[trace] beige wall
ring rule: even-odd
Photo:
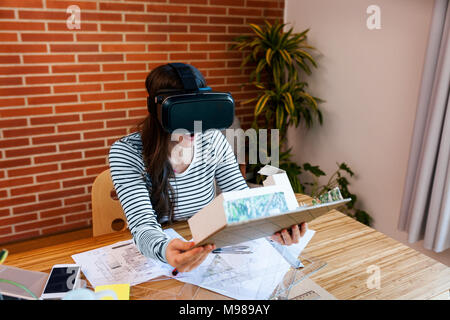
[[[298,32],[310,27],[309,43],[320,50],[316,55],[319,67],[308,80],[311,93],[327,101],[321,105],[324,115],[324,123],[322,127],[317,126],[311,130],[298,129],[290,130],[288,138],[293,148],[295,161],[302,163],[307,161],[319,165],[329,173],[335,170],[337,161],[345,161],[357,174],[357,178],[351,180],[351,190],[359,196],[359,205],[374,217],[374,228],[406,244],[406,233],[397,230],[397,226],[400,208],[422,71],[434,1],[430,0],[286,0],[285,21]],[[381,30],[369,30],[366,26],[367,6],[377,4],[381,10]],[[439,254],[423,249],[420,243],[409,245],[434,258],[450,265],[450,250]]]

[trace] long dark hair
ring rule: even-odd
[[[158,221],[160,221],[165,215],[169,223],[173,222],[173,216],[176,199],[176,195],[169,182],[169,178],[173,178],[175,175],[169,160],[169,150],[170,134],[163,129],[157,118],[149,114],[138,126],[142,138],[143,148],[143,160],[151,180],[151,190],[150,197],[153,208],[156,212]],[[146,78],[145,85],[149,95],[150,99],[154,100],[155,94],[158,90],[165,89],[182,89],[183,85],[178,75],[174,69],[168,65],[160,65],[151,71]],[[206,87],[206,82],[203,76],[198,69],[191,65],[188,65],[194,73],[198,87]]]

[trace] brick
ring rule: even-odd
[[[7,209],[1,209],[0,212],[0,217],[10,216],[8,215],[10,215],[10,211],[8,207]]]
[[[124,99],[125,97],[124,93],[122,92],[115,92],[111,93],[107,93],[91,94],[81,94],[81,101],[97,101],[102,100],[100,101],[109,100],[113,100]]]
[[[28,108],[19,108],[3,110],[0,110],[0,117],[16,117],[25,116],[36,115],[49,114],[53,113],[52,107],[36,107],[30,108],[26,107]]]
[[[47,174],[40,175],[36,176],[36,181],[39,182],[53,181],[56,180],[58,181],[63,180],[68,178],[79,177],[83,176],[84,174],[83,170],[74,170],[72,171],[64,171],[55,173]]]
[[[60,134],[47,136],[39,137],[34,137],[32,138],[32,142],[34,145],[39,144],[46,144],[59,142],[63,142],[79,140],[82,136],[78,133],[71,133],[69,134]]]
[[[209,19],[209,23],[212,24],[227,24],[225,25],[234,24],[241,25],[244,23],[244,19],[243,18],[235,17],[228,17],[214,16],[210,16]],[[251,28],[247,27],[248,30],[251,30],[249,29]]]
[[[101,157],[102,156],[107,157],[109,153],[110,147],[105,148],[92,150],[88,150],[84,151],[84,154],[85,158],[97,157]]]
[[[17,169],[14,169],[8,170],[8,176],[10,177],[25,176],[34,175],[40,173],[52,171],[57,171],[59,167],[55,164],[51,164],[49,165],[35,166]]]
[[[49,55],[23,55],[23,60],[25,64],[28,63],[41,63],[39,64],[46,63],[58,63],[75,62],[75,56],[73,55],[67,55],[63,54],[55,55],[47,54]]]
[[[55,112],[58,113],[68,113],[74,112],[93,111],[101,110],[103,106],[99,103],[82,103],[84,104],[65,105],[59,106],[55,106]]]
[[[83,133],[84,139],[92,139],[99,138],[116,136],[118,137],[123,136],[127,134],[126,129],[120,128],[118,129],[100,130],[89,132],[85,132]]]
[[[68,207],[63,207],[55,209],[43,211],[41,211],[39,215],[42,219],[55,217],[60,216],[62,216],[66,214],[79,212],[82,211],[86,211],[86,205],[82,204],[83,205],[79,205]]]
[[[164,61],[168,60],[168,54],[166,53],[144,53],[142,54],[127,54],[126,56],[126,60],[129,61],[158,61],[156,60]],[[127,80],[132,80],[129,78],[127,78]]]
[[[70,205],[78,203],[82,203],[91,202],[91,196],[89,193],[88,195],[84,195],[75,197],[67,198],[69,199],[64,199],[64,205]]]
[[[5,42],[13,42],[18,41],[18,39],[17,34],[13,33],[0,33],[0,41]]]
[[[185,25],[164,24],[148,24],[147,27],[147,31],[150,32],[187,32],[187,26]]]
[[[147,100],[125,100],[127,101],[109,102],[105,102],[105,108],[106,110],[113,109],[123,109],[128,108],[145,107],[147,102],[145,101]]]
[[[46,94],[50,93],[50,87],[48,86],[38,86],[34,87],[13,87],[2,89],[0,89],[0,96],[6,96],[11,95],[15,96],[20,95],[33,95]]]
[[[82,115],[82,120],[85,121],[100,120],[116,118],[125,118],[126,116],[126,112],[124,111],[110,111],[106,112],[104,111],[102,112],[90,113]]]
[[[87,122],[85,123],[69,124],[65,125],[61,125],[57,126],[58,132],[69,132],[76,131],[91,130],[96,129],[103,128],[103,122]]]
[[[83,21],[96,21],[94,22],[101,21],[121,21],[122,19],[122,14],[114,13],[106,13],[94,12],[96,13],[88,12],[83,12],[83,16],[82,17]]]
[[[56,93],[83,92],[97,91],[101,91],[101,85],[99,84],[84,84],[82,85],[70,85],[58,86],[54,86],[54,92]]]
[[[0,230],[0,234],[3,235],[7,235],[12,233],[12,227],[1,227]]]
[[[127,80],[136,80],[145,81],[145,79],[147,76],[149,72],[145,71],[147,72],[131,72],[127,73]],[[159,52],[158,54],[155,55],[159,55]],[[127,56],[128,58],[128,55]]]
[[[103,67],[103,71],[106,72],[122,71],[137,70],[145,70],[147,66],[143,63],[116,63],[114,64],[104,64]]]
[[[188,46],[186,45],[188,44],[182,44],[176,43],[178,44],[149,44],[148,46],[148,50],[149,52],[158,51],[166,52],[169,51],[187,51]]]
[[[145,45],[143,44],[102,44],[102,52],[136,52],[145,51]]]
[[[11,149],[6,151],[5,152],[6,157],[14,157],[27,156],[42,153],[49,153],[57,151],[55,146],[41,146],[39,147],[31,147],[15,149]]]
[[[206,44],[202,43],[199,44],[194,43],[190,44],[190,50],[193,51],[210,51],[217,50],[221,51],[225,50],[225,44],[223,43],[210,43]]]
[[[16,196],[20,195],[29,194],[34,193],[32,194],[38,193],[44,191],[54,190],[60,188],[60,182],[50,182],[52,183],[40,184],[34,184],[30,186],[22,187],[18,188],[14,188],[10,190],[12,196]]]
[[[50,44],[50,52],[54,53],[55,52],[98,52],[99,46],[96,44],[81,44],[75,43],[73,44]]]
[[[123,38],[121,34],[77,34],[76,36],[78,41],[83,42],[81,41],[88,42],[107,42],[122,41],[122,37]]]
[[[180,4],[207,4],[208,2],[208,0],[169,0],[169,3]]]
[[[93,167],[86,169],[86,174],[89,175],[98,175],[104,171],[109,169],[109,165],[102,165],[104,166],[97,167]],[[91,192],[92,186],[89,186],[88,188],[89,190],[87,191]],[[89,205],[91,204],[90,202]]]
[[[18,8],[16,7],[23,8],[43,8],[43,4],[42,1],[44,0],[29,0],[25,1],[9,0],[2,0],[0,3],[0,7],[5,7]]]
[[[206,33],[226,33],[226,27],[224,26],[203,25],[191,25],[190,28],[190,32],[194,32],[205,33],[205,35],[203,36],[207,37],[208,36]],[[208,39],[203,40],[206,42],[207,40]]]
[[[139,24],[127,24],[116,23],[112,24],[101,24],[100,29],[101,31],[106,32],[144,32],[145,30],[145,25]]]
[[[127,43],[128,42],[143,42],[141,41],[148,42],[164,42],[168,39],[166,34],[127,34],[125,35]]]
[[[100,5],[100,10],[103,11],[137,11],[141,12],[144,11],[144,5],[142,4],[137,4],[117,3],[110,3],[102,2],[98,5]]]
[[[23,119],[14,119],[0,120],[0,128],[5,128],[18,127],[22,127],[27,125],[27,121],[24,117]]]
[[[170,34],[169,38],[171,42],[172,41],[177,42],[181,41],[186,42],[206,42],[207,40],[207,35],[205,34]]]
[[[83,64],[85,65],[79,64],[75,64],[71,65],[56,65],[52,66],[52,72],[55,73],[72,73],[91,72],[96,72],[100,71],[99,65],[91,64]]]
[[[170,53],[169,58],[170,56],[170,60],[202,60],[207,58],[207,54],[203,52],[197,52],[195,53]]]
[[[97,10],[97,3],[96,1],[92,2],[76,1],[70,0],[46,0],[46,8],[57,9],[66,9],[71,5],[75,5],[79,6],[82,11],[85,10]]]
[[[247,17],[250,16],[260,16],[262,15],[262,11],[261,9],[251,8],[229,8],[228,10],[228,14],[231,15],[235,15]]]
[[[30,20],[61,20],[66,21],[67,17],[66,11],[65,10],[55,11],[40,11],[32,10],[34,11],[28,10],[20,10],[18,11],[19,19]]]
[[[66,22],[60,23],[62,22],[47,22],[48,30],[49,31],[68,31]],[[86,12],[83,12],[82,17],[83,21],[82,22],[82,30],[85,31],[98,31],[98,24],[96,23],[88,23],[84,22],[87,14]]]
[[[54,75],[50,76],[30,76],[25,78],[26,83],[29,84],[44,84],[61,83],[76,82],[76,76],[74,75]]]
[[[103,165],[107,162],[105,158],[95,158],[93,159],[92,159],[80,161],[66,162],[61,164],[61,168],[64,170],[69,169],[84,167],[89,167],[97,165]]]
[[[38,200],[41,201],[56,199],[60,199],[65,197],[69,197],[69,196],[82,194],[86,191],[85,190],[84,188],[77,188],[73,189],[67,189],[60,191],[45,193],[39,194],[38,196]],[[64,165],[68,165],[70,163],[64,163]]]
[[[14,226],[16,232],[26,231],[43,227],[48,226],[55,225],[63,223],[63,219],[60,217],[58,218],[57,218],[42,220],[35,222],[17,225]]]
[[[86,213],[75,214],[69,215],[65,217],[65,219],[67,222],[71,222],[76,221],[83,219],[87,219],[93,216],[91,212],[84,212]]]
[[[13,10],[0,10],[0,19],[14,19],[15,15]]]
[[[217,14],[221,14],[225,15],[226,13],[226,8],[222,7],[218,7],[196,6],[190,6],[189,11],[190,14],[205,14],[210,15]]]
[[[175,5],[167,5],[151,4],[147,4],[146,10],[147,12],[160,13],[162,12],[167,13],[188,13],[187,6]]]
[[[21,33],[21,37],[22,41],[34,41],[32,42],[38,41],[53,42],[64,41],[69,42],[74,40],[73,35],[68,33]]]
[[[138,124],[139,123],[141,119],[136,119],[131,118],[131,119],[114,120],[108,121],[106,122],[106,126],[107,128],[124,127],[134,126]]]
[[[104,145],[104,141],[102,140],[98,140],[96,141],[83,141],[65,144],[60,144],[59,147],[60,151],[64,152],[65,151],[78,150],[82,150],[90,148],[103,147]]]
[[[27,22],[19,21],[21,22],[5,21],[0,21],[0,30],[4,31],[5,30],[21,31],[26,30],[41,31],[45,31],[45,23],[39,22]],[[65,29],[67,30],[67,26]]]
[[[61,206],[61,200],[53,200],[55,201],[44,202],[40,202],[18,207],[13,208],[13,215],[19,215],[27,213],[33,213],[38,211],[52,208],[56,208]]]
[[[67,160],[81,159],[82,158],[82,154],[78,152],[79,153],[61,153],[44,156],[38,156],[34,157],[34,162],[37,164],[48,163],[55,162],[59,162]]]
[[[241,0],[210,0],[210,4],[212,5],[227,6],[245,6],[245,2]],[[247,0],[248,3],[249,0]]]
[[[127,92],[127,99],[145,98],[149,95],[148,94],[146,90],[141,90],[137,91],[131,91]]]
[[[20,204],[33,202],[37,199],[36,198],[33,194],[32,196],[27,196],[12,198],[4,200],[0,200],[0,207],[10,207],[15,206]],[[7,219],[1,219],[0,221],[0,225],[4,225],[8,223],[3,223]]]
[[[95,176],[93,177],[86,177],[78,179],[71,180],[67,180],[63,182],[63,188],[67,188],[76,186],[87,185],[92,185],[96,177]]]
[[[30,105],[49,104],[62,103],[73,102],[77,102],[79,98],[75,95],[67,95],[55,96],[51,95],[53,96],[48,96],[32,97],[28,98],[28,104]]]
[[[31,184],[33,183],[33,178],[31,177],[22,177],[24,178],[10,179],[4,180],[0,180],[0,189],[4,188],[8,188],[16,186]]]
[[[269,8],[278,8],[278,1],[269,1],[251,0],[247,0],[247,6],[250,7]]]
[[[0,142],[0,148],[5,148],[21,146],[29,145],[29,139],[27,138],[20,138],[18,139],[1,139]]]
[[[138,82],[133,82],[127,81],[129,82],[120,83],[122,82],[116,83],[108,83],[104,84],[104,89],[105,91],[122,90],[126,90],[141,89],[144,87],[144,83],[140,81]]]
[[[0,67],[0,75],[11,75],[9,74],[16,75],[21,74],[42,73],[48,73],[48,66],[11,66],[7,67]]]
[[[75,114],[71,114],[73,115],[52,116],[40,117],[31,118],[30,121],[31,125],[51,124],[55,124],[63,122],[72,122],[79,121],[79,115]]]
[[[169,22],[172,23],[207,23],[207,16],[195,15],[170,15],[169,18]]]
[[[167,22],[167,16],[165,15],[151,14],[125,14],[125,21],[130,22],[145,22],[143,23],[157,22],[161,23],[162,22]]]
[[[0,163],[0,167],[3,168],[8,168],[22,166],[30,165],[31,164],[31,160],[28,158],[21,158],[23,159],[5,160],[1,160]]]
[[[82,82],[95,82],[99,81],[103,82],[112,81],[124,80],[124,74],[122,73],[117,73],[113,74],[93,74],[79,75],[79,81]]]

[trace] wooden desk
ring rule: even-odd
[[[335,210],[309,223],[309,228],[315,230],[316,233],[302,254],[327,262],[327,266],[311,276],[312,280],[339,299],[449,299],[450,279],[450,268],[388,237],[381,233],[358,222]],[[86,239],[82,239],[67,243],[10,255],[5,264],[35,271],[50,272],[52,265],[60,263],[74,263],[70,255],[90,250],[131,238],[131,234],[126,231]],[[183,284],[175,280],[167,280],[158,282],[150,282],[131,288],[131,297],[140,295],[138,291],[156,289],[178,292]],[[379,268],[381,277],[380,288],[368,289],[367,280],[372,274],[368,272],[370,266],[375,266]],[[228,299],[223,296],[204,289],[198,289],[196,299]],[[186,223],[178,223],[172,227],[185,238],[190,238],[190,232]],[[308,197],[297,195],[298,201],[308,201]],[[179,298],[188,298],[181,294]],[[183,287],[189,290],[194,288]]]

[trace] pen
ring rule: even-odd
[[[172,272],[172,275],[175,276],[178,274],[178,271],[175,267]]]

